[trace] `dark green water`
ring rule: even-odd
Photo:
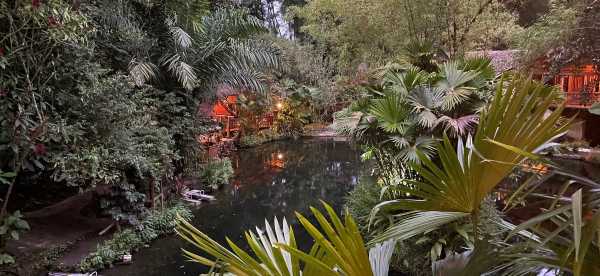
[[[244,230],[264,225],[264,218],[272,219],[274,215],[281,219],[284,215],[292,224],[300,244],[304,247],[310,246],[311,242],[308,236],[302,232],[292,213],[296,210],[304,214],[308,214],[308,206],[318,206],[321,198],[339,209],[343,203],[343,199],[356,183],[361,176],[366,175],[367,170],[360,161],[359,152],[346,142],[332,139],[302,139],[277,142],[251,149],[241,151],[232,159],[237,167],[235,178],[232,183],[217,194],[218,200],[214,203],[206,205],[195,211],[194,225],[218,241],[223,242],[226,236],[230,237],[239,245],[245,245],[242,236]],[[181,254],[181,248],[191,248],[175,236],[169,236],[154,242],[150,248],[143,249],[133,256],[133,264],[114,268],[103,272],[102,275],[195,275],[206,272],[206,268],[186,261]]]

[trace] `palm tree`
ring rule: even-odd
[[[179,4],[166,5],[152,1],[141,1],[141,3],[123,2],[107,4],[107,8],[98,12],[96,19],[102,36],[106,37],[105,43],[119,56],[113,58],[119,61],[126,59],[128,72],[137,85],[141,85],[152,81],[170,84],[167,80],[173,80],[176,85],[189,91],[196,90],[211,96],[218,85],[227,84],[233,87],[253,91],[264,92],[262,81],[266,72],[280,68],[279,50],[266,40],[260,39],[258,36],[267,32],[261,21],[243,9],[220,9],[211,13],[208,9],[209,5],[204,0],[196,0]],[[153,16],[155,21],[148,23],[144,21],[144,17]]]
[[[307,276],[316,275],[383,276],[388,275],[389,263],[396,243],[392,241],[378,244],[371,248],[368,252],[356,224],[351,216],[346,211],[344,220],[340,219],[332,207],[323,202],[323,206],[329,218],[316,208],[311,207],[311,211],[319,224],[321,231],[305,217],[297,212],[296,216],[302,225],[315,241],[309,253],[303,252],[297,247],[293,230],[284,219],[281,225],[275,217],[273,228],[266,220],[264,231],[257,227],[256,234],[248,231],[245,235],[249,246],[256,257],[253,257],[227,238],[227,242],[233,251],[228,250],[181,218],[178,219],[177,233],[181,237],[218,260],[214,261],[184,249],[184,254],[192,261],[212,267],[211,272],[226,272],[241,276],[246,275],[254,275],[261,276],[270,275]]]

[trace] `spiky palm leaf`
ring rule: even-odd
[[[194,227],[179,216],[176,230],[178,235],[201,250],[218,259],[214,261],[187,250],[183,250],[184,254],[192,261],[209,266],[222,273],[228,272],[241,276],[247,275],[264,276],[316,276],[327,275],[336,276],[340,275],[357,276],[386,276],[388,271],[392,253],[395,248],[395,242],[391,241],[376,245],[367,252],[365,245],[356,224],[346,210],[344,222],[340,219],[331,206],[322,202],[329,219],[320,211],[311,207],[312,212],[319,223],[322,230],[317,228],[301,214],[296,214],[301,223],[310,235],[315,239],[315,243],[309,253],[302,252],[297,247],[293,231],[284,219],[282,225],[275,219],[273,227],[265,220],[265,232],[257,227],[256,233],[246,232],[246,239],[255,257],[244,251],[227,238],[227,242],[233,251],[228,250]],[[303,267],[299,266],[301,261],[305,262]]]
[[[564,106],[560,106],[551,112],[549,116],[544,115],[550,106],[559,98],[559,93],[552,88],[546,87],[534,81],[517,78],[507,85],[503,82],[498,86],[495,97],[488,110],[482,113],[479,126],[473,138],[465,142],[459,139],[456,150],[447,137],[437,147],[441,166],[421,154],[421,164],[412,167],[425,181],[405,180],[409,184],[403,190],[419,198],[417,199],[403,199],[383,202],[374,209],[375,214],[381,209],[433,211],[440,212],[455,212],[477,216],[483,199],[509,174],[516,165],[528,158],[536,156],[532,152],[568,130],[569,123],[558,123]],[[401,235],[406,231],[400,227],[401,223],[390,228],[383,236],[391,237]]]
[[[307,264],[315,268],[319,268],[320,272],[313,275],[337,275],[360,276],[376,275],[372,269],[370,259],[358,227],[346,209],[345,216],[345,221],[341,220],[331,206],[323,202],[323,205],[329,217],[329,220],[317,209],[311,206],[311,211],[313,215],[318,222],[322,232],[305,217],[298,213],[296,215],[303,226],[316,242],[309,255],[293,247],[284,244],[280,246],[302,260]],[[389,259],[385,258],[381,260],[389,262]],[[374,250],[382,250],[382,248],[376,249]]]
[[[228,250],[197,229],[179,216],[178,218],[177,234],[182,238],[213,257],[217,258],[216,262],[187,250],[183,250],[185,256],[195,262],[212,267],[220,271],[225,271],[233,273],[236,275],[266,275],[297,276],[302,275],[300,269],[299,260],[285,251],[280,249],[277,245],[284,244],[292,248],[296,248],[296,243],[293,231],[284,219],[281,225],[275,217],[273,227],[265,220],[265,232],[257,227],[256,234],[249,231],[245,233],[246,240],[256,257],[253,257],[241,249],[227,238],[227,242],[233,251]]]

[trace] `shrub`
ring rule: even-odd
[[[240,147],[251,147],[263,144],[272,141],[278,140],[286,136],[284,136],[274,130],[270,129],[266,129],[261,131],[256,134],[246,135],[242,136],[240,140]]]
[[[233,177],[234,172],[231,161],[227,158],[223,158],[223,159],[212,161],[207,164],[203,166],[202,171],[200,175],[201,182],[208,184],[210,188],[215,189],[215,190],[219,188],[223,185],[228,184],[230,179]]]
[[[370,236],[367,230],[369,221],[369,214],[374,207],[381,202],[380,197],[380,188],[377,184],[361,179],[358,184],[348,195],[345,199],[347,208],[352,216],[356,221],[364,237],[368,237]]]

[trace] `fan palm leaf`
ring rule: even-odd
[[[436,151],[436,139],[432,137],[428,136],[418,136],[412,142],[409,137],[403,136],[390,136],[390,141],[399,149],[396,157],[406,163],[420,162],[419,153],[421,153],[429,158],[433,157]]]
[[[459,69],[459,64],[455,61],[450,61],[442,65],[440,72],[443,78],[436,83],[436,87],[443,91],[442,99],[440,106],[442,110],[449,111],[453,109],[460,104],[469,99],[469,97],[475,89],[475,88],[468,85],[470,81],[476,78],[480,74],[476,71],[466,71]]]
[[[474,128],[480,118],[475,114],[471,114],[463,116],[457,118],[453,118],[448,116],[443,116],[438,119],[436,124],[443,124],[445,132],[449,132],[452,137],[463,137],[467,134]]]
[[[417,87],[424,84],[428,81],[428,74],[415,66],[407,68],[409,69],[400,72],[392,71],[387,72],[383,77],[383,82],[394,87],[396,91],[405,95]]]
[[[394,93],[388,93],[385,97],[373,100],[368,113],[376,118],[380,128],[389,133],[404,133],[410,123],[408,120],[410,113],[409,114],[410,109],[406,105],[402,97]]]
[[[411,91],[407,98],[407,102],[411,105],[413,110],[417,115],[417,120],[418,124],[427,129],[431,129],[435,128],[438,122],[438,115],[436,115],[435,110],[441,102],[443,97],[443,91],[434,87],[425,86],[421,86]]]

